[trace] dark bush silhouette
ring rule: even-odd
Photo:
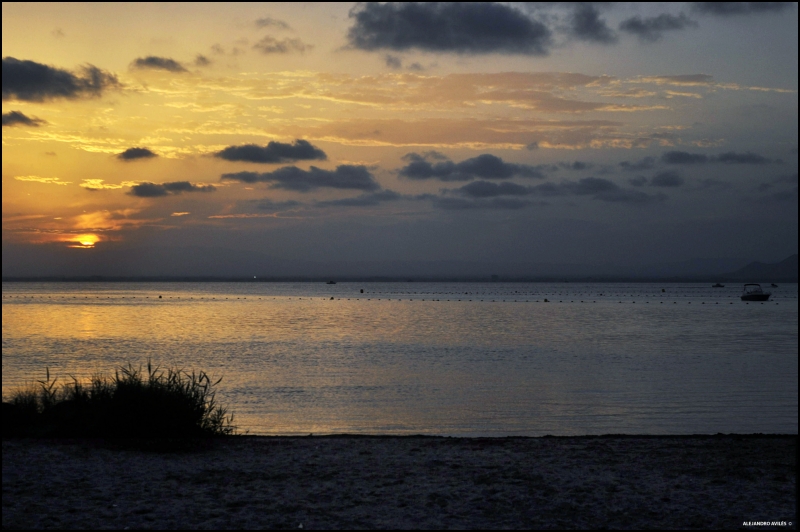
[[[215,402],[215,389],[221,380],[212,381],[206,372],[191,373],[178,369],[161,370],[148,362],[146,374],[130,365],[117,370],[113,378],[95,376],[85,383],[73,378],[73,382],[58,386],[47,370],[46,379],[12,394],[9,402],[3,402],[3,436],[50,437],[82,437],[124,439],[179,439],[229,435],[234,433],[233,416]]]

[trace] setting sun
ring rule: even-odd
[[[93,234],[78,234],[70,237],[67,241],[71,243],[68,247],[77,248],[82,248],[86,249],[90,248],[94,248],[95,244],[100,241],[100,236]]]

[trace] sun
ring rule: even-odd
[[[88,249],[94,248],[96,243],[100,241],[100,236],[93,234],[78,234],[80,235],[75,235],[69,238],[68,242],[70,243],[69,247],[75,248]]]

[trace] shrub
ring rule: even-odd
[[[234,434],[233,416],[215,402],[215,388],[221,380],[212,381],[208,374],[202,371],[198,373],[174,369],[161,370],[148,362],[146,374],[130,365],[117,370],[113,378],[94,376],[86,383],[77,380],[57,386],[47,369],[46,379],[13,393],[9,402],[3,402],[3,436],[87,437],[138,439],[180,439]]]

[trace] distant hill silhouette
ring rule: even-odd
[[[757,262],[753,262],[738,270],[724,275],[725,278],[730,279],[758,281],[771,281],[798,282],[798,255],[794,254],[780,262],[772,264]]]

